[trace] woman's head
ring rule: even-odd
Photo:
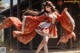
[[[44,11],[49,12],[54,12],[54,8],[53,10],[54,5],[53,7],[49,2],[50,1],[47,1],[43,3],[43,7]]]

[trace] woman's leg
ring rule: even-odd
[[[48,43],[44,44],[44,49],[45,53],[48,53],[48,48],[47,44]]]
[[[44,43],[45,41],[44,45],[44,49],[45,53],[48,53],[48,45],[47,45],[49,38],[50,37],[46,35],[44,38]]]
[[[48,38],[49,40],[48,36],[44,36],[42,41],[38,47],[38,48],[36,52],[37,53],[39,53],[43,46],[44,46],[44,49],[45,53],[48,53],[47,42],[48,44]]]
[[[44,41],[43,39],[37,49],[36,53],[39,53],[42,48],[44,45]]]

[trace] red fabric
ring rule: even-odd
[[[54,35],[52,36],[57,36],[57,30],[56,25],[52,24],[51,25],[49,28],[49,33],[52,34]]]
[[[22,23],[18,18],[14,17],[8,17],[10,18],[9,22],[11,19],[12,23],[9,25],[14,24],[17,29],[20,30],[21,30],[22,26]]]
[[[75,40],[76,37],[75,34],[73,31],[74,31],[74,27],[75,27],[74,21],[72,21],[73,19],[74,18],[70,17],[70,13],[69,15],[68,11],[63,11],[60,17],[58,17],[58,21],[59,20],[61,24],[64,29],[65,32],[59,41],[58,44],[61,42],[65,43],[69,41],[68,40],[72,38],[73,36]],[[65,13],[67,12],[67,14]]]
[[[34,30],[33,32],[32,32],[29,34],[24,34],[20,36],[21,35],[17,36],[17,39],[18,41],[24,43],[22,44],[27,44],[29,42],[35,37],[36,33]]]
[[[51,18],[50,20],[46,15],[41,15],[43,16],[27,16],[26,18],[26,22],[25,27],[24,34],[22,34],[22,29],[21,31],[22,27],[22,23],[19,19],[14,17],[15,18],[10,18],[10,22],[8,23],[7,22],[7,25],[8,27],[14,24],[19,31],[13,31],[13,37],[15,37],[21,42],[24,44],[26,44],[32,40],[35,36],[36,34],[35,30],[38,26],[40,23],[41,22],[45,20],[46,19],[49,21],[47,22],[51,22]],[[75,26],[74,25],[74,21],[71,21],[74,19],[71,20],[72,17],[70,17],[66,14],[67,13],[63,11],[60,17],[58,17],[58,21],[59,20],[61,24],[64,29],[65,32],[59,41],[58,44],[61,42],[65,43],[70,39],[73,37],[75,38],[75,33],[73,31]],[[52,24],[49,29],[49,33],[54,33],[52,34],[57,35],[57,31],[56,26]],[[11,21],[11,24],[8,24],[10,23]],[[5,20],[5,22],[6,22],[6,21]]]
[[[26,17],[26,21],[24,33],[23,35],[21,31],[14,31],[13,33],[13,37],[18,37],[16,38],[20,41],[18,42],[23,42],[21,43],[26,44],[32,40],[35,36],[36,35],[35,28],[37,28],[40,22],[41,22],[46,18],[48,17],[45,15],[41,15],[43,16],[28,16]],[[14,21],[14,23],[18,30],[20,28],[21,30],[20,26],[21,28],[21,23],[16,21]],[[20,25],[19,26],[19,24],[20,24]]]

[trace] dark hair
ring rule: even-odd
[[[43,3],[43,7],[44,11],[46,11],[45,8],[46,6],[50,6],[53,13],[55,11],[51,5],[50,5],[47,1]]]
[[[26,9],[22,11],[23,15],[28,15],[35,16],[39,14],[39,13],[40,12],[36,11],[30,9]]]

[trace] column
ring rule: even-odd
[[[20,8],[20,0],[17,0],[17,16],[20,20],[20,13],[21,15]],[[17,40],[17,48],[19,51],[19,42]]]
[[[13,0],[10,0],[10,16],[13,16]],[[12,30],[10,26],[9,30],[10,34],[9,32],[10,38],[10,49],[11,49],[12,37]]]

